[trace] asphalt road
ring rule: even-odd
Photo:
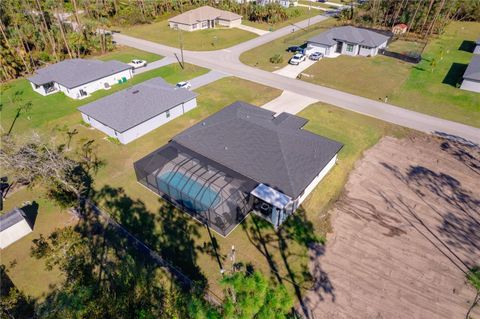
[[[239,57],[242,53],[258,46],[269,42],[292,32],[302,32],[300,28],[328,19],[322,15],[298,23],[294,26],[289,26],[223,50],[200,52],[183,50],[184,61],[227,74],[273,87],[278,89],[291,91],[295,93],[346,109],[377,118],[391,123],[428,133],[458,136],[480,145],[480,129],[416,112],[384,103],[337,90],[293,79],[245,65],[239,61]],[[117,43],[129,46],[168,57],[176,55],[180,56],[180,49],[171,47],[117,33],[114,33],[114,39]]]

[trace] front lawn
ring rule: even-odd
[[[291,7],[286,9],[287,13],[290,17],[286,20],[281,22],[276,23],[256,22],[249,21],[245,19],[242,20],[242,24],[265,30],[274,31],[279,29],[296,23],[318,15],[322,13],[322,11],[311,9],[304,7]]]
[[[183,41],[183,46],[185,50],[204,51],[217,50],[230,47],[254,38],[257,36],[256,34],[236,28],[220,28],[200,30],[191,32],[171,29],[165,19],[161,21],[148,24],[125,27],[115,27],[122,32],[128,35],[178,48],[180,47],[180,42]]]
[[[208,72],[208,69],[203,68],[196,66],[187,64],[185,69],[181,69],[178,64],[172,64],[160,68],[143,73],[134,75],[132,79],[125,83],[112,86],[110,90],[101,90],[93,93],[90,97],[80,100],[75,100],[68,97],[62,93],[58,93],[47,96],[43,96],[33,91],[28,80],[24,79],[15,80],[0,86],[2,107],[1,112],[1,126],[3,132],[8,132],[14,121],[17,111],[17,106],[31,101],[31,108],[27,111],[21,114],[15,122],[12,131],[14,133],[20,133],[29,128],[34,129],[44,127],[50,122],[63,117],[74,113],[78,113],[77,107],[93,101],[139,83],[155,77],[162,77],[168,82],[173,84],[183,80],[187,80],[199,76]],[[14,96],[18,91],[21,102],[15,102]]]

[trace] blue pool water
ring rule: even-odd
[[[216,206],[220,201],[220,197],[217,192],[208,187],[204,186],[198,182],[179,172],[167,172],[157,177],[158,185],[161,191],[177,201],[180,202],[186,207],[194,211],[205,211],[212,207]]]

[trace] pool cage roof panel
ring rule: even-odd
[[[172,142],[148,155],[134,164],[138,180],[143,184],[179,208],[185,211],[195,218],[213,229],[224,237],[243,220],[251,209],[249,201],[249,193],[256,187],[258,183],[188,149],[174,142]]]

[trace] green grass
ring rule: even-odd
[[[249,21],[245,19],[242,20],[242,24],[246,25],[265,30],[275,31],[276,30],[307,19],[313,17],[322,13],[323,12],[313,9],[309,10],[308,8],[302,7],[292,7],[286,9],[288,14],[292,15],[295,10],[300,14],[297,16],[293,16],[286,20],[281,22],[275,23],[255,22]]]
[[[337,24],[336,19],[328,19],[312,26],[305,31],[301,30],[270,42],[243,53],[240,57],[241,62],[245,64],[269,71],[274,71],[287,65],[289,59],[293,54],[285,51],[290,46],[304,44],[309,38],[334,26]],[[280,54],[283,58],[283,63],[278,64],[274,64],[269,61],[270,58],[276,54]]]
[[[180,47],[180,37],[183,37],[184,49],[198,51],[204,51],[217,50],[229,47],[254,38],[258,35],[253,33],[235,28],[220,28],[200,30],[191,32],[175,30],[170,28],[167,21],[163,20],[158,22],[147,24],[128,27],[115,27],[125,34],[132,36],[178,48]]]
[[[477,127],[480,127],[480,99],[479,94],[458,89],[455,85],[461,78],[466,67],[474,54],[459,49],[464,41],[475,41],[478,37],[478,33],[480,29],[480,22],[452,22],[447,28],[445,33],[428,44],[423,55],[424,60],[412,69],[401,87],[392,95],[391,102],[406,108]],[[432,69],[431,62],[434,58],[437,65]]]
[[[461,90],[455,86],[461,78],[466,67],[472,57],[472,53],[460,49],[463,41],[473,41],[477,38],[480,27],[480,23],[472,22],[452,22],[447,28],[445,33],[438,38],[431,41],[425,49],[422,60],[417,66],[392,58],[379,55],[373,58],[341,56],[334,59],[324,58],[307,69],[303,73],[310,75],[302,80],[333,88],[377,100],[383,100],[387,97],[389,103],[438,117],[477,127],[480,127],[480,106],[478,93]],[[284,51],[289,46],[302,44],[310,37],[333,25],[334,21],[330,19],[304,33],[286,36],[249,51],[242,54],[240,59],[243,63],[269,71],[274,71],[286,65],[292,54]],[[418,51],[420,44],[400,40],[392,43],[391,49],[396,52]],[[268,59],[276,54],[282,54],[284,63],[273,64]],[[432,69],[431,62],[434,58],[437,65]]]
[[[147,61],[149,63],[163,58],[162,56],[152,53],[144,51],[130,47],[124,46],[117,46],[114,51],[98,56],[92,56],[92,58],[105,61],[110,60],[117,60],[125,63],[129,63],[133,59],[138,59]]]
[[[80,100],[75,100],[68,97],[62,93],[58,93],[47,96],[43,96],[33,91],[29,83],[26,79],[20,79],[1,85],[0,89],[2,98],[1,123],[3,132],[7,132],[9,129],[17,112],[17,108],[16,103],[12,103],[12,98],[15,92],[21,92],[21,97],[24,102],[30,101],[32,105],[31,109],[27,112],[19,117],[15,123],[12,132],[17,133],[23,132],[27,129],[35,129],[46,126],[52,121],[77,112],[77,107],[93,101],[144,81],[156,77],[162,77],[168,82],[173,84],[182,80],[187,80],[198,76],[207,73],[207,69],[187,64],[185,69],[181,69],[178,64],[173,64],[136,75],[130,80],[122,84],[116,84],[109,90],[101,90],[93,93],[90,97]]]
[[[69,213],[55,206],[48,199],[47,200],[39,187],[31,190],[25,189],[19,190],[8,197],[5,201],[4,211],[8,211],[16,207],[22,207],[24,202],[29,201],[38,203],[38,213],[33,228],[33,232],[7,247],[1,251],[1,263],[7,267],[7,271],[15,286],[29,295],[35,298],[42,298],[52,287],[61,283],[63,279],[59,270],[54,268],[53,270],[49,271],[45,269],[45,265],[43,260],[38,260],[30,256],[30,249],[33,239],[38,238],[40,234],[48,235],[56,228],[61,228],[73,223],[77,220]]]

